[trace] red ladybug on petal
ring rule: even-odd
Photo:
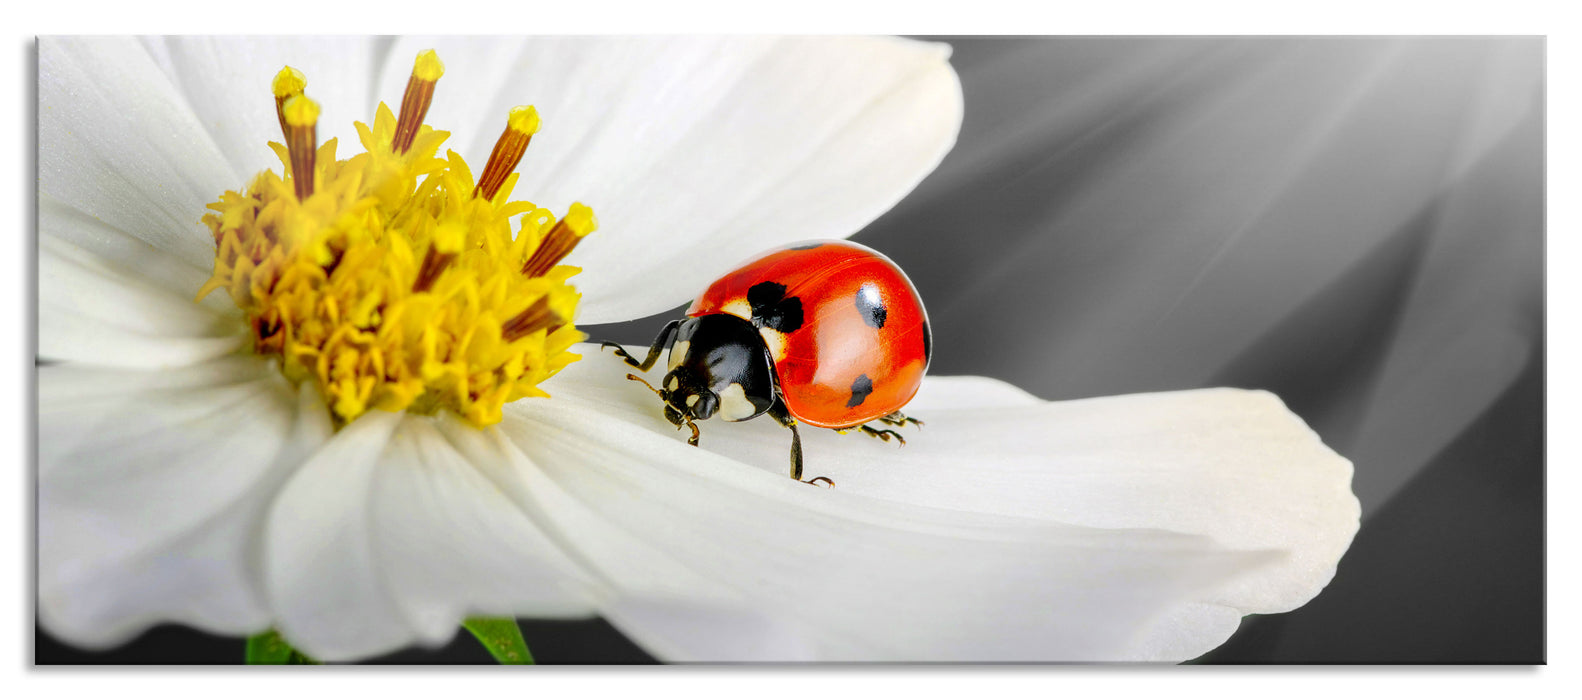
[[[922,423],[899,412],[918,391],[930,360],[931,338],[926,313],[917,292],[902,270],[884,255],[848,241],[811,241],[767,252],[718,279],[693,303],[685,318],[667,322],[641,362],[614,343],[604,342],[630,365],[647,372],[663,350],[669,349],[668,371],[656,392],[665,401],[664,414],[673,425],[691,427],[690,445],[698,445],[699,431],[694,422],[718,415],[727,421],[742,421],[766,414],[792,431],[790,477],[801,481],[803,464],[797,422],[840,431],[857,430],[886,441],[906,442],[898,432],[866,425],[873,421],[894,426]],[[821,476],[806,483],[831,481]]]

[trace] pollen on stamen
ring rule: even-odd
[[[575,203],[562,219],[527,201],[508,201],[510,176],[539,123],[536,110],[520,107],[509,115],[504,153],[490,161],[475,184],[469,167],[455,152],[437,155],[447,135],[422,123],[443,66],[431,51],[417,57],[398,121],[382,103],[372,124],[355,124],[365,152],[337,160],[335,139],[317,144],[318,103],[304,96],[306,78],[292,68],[283,69],[271,84],[286,145],[273,144],[286,173],[261,172],[243,192],[225,192],[203,218],[216,242],[214,272],[197,296],[224,289],[247,317],[256,354],[273,357],[288,380],[315,384],[338,429],[371,409],[428,413],[447,409],[480,426],[500,421],[504,402],[547,395],[538,385],[579,357],[568,350],[585,337],[572,323],[580,296],[568,281],[579,269],[558,264],[597,224],[589,208]]]
[[[283,134],[288,134],[286,119],[284,112],[284,103],[291,98],[304,93],[306,82],[305,76],[298,70],[289,66],[285,66],[277,74],[272,82],[272,89],[275,99],[277,117]]]

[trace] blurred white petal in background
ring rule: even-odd
[[[997,375],[1048,399],[1224,385],[1273,389],[1357,466],[1355,489],[1367,514],[1380,506],[1512,384],[1536,345],[1543,238],[1542,117],[1543,42],[1519,38],[1384,38],[956,40],[967,110],[958,146],[915,194],[857,238],[890,253],[920,286],[939,336],[936,371]]]

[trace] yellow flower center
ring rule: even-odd
[[[478,181],[458,154],[435,155],[449,134],[422,124],[443,66],[432,50],[419,54],[397,117],[381,102],[371,127],[355,123],[364,152],[337,161],[335,139],[317,144],[318,104],[304,95],[305,77],[286,66],[272,85],[285,144],[270,142],[282,162],[284,176],[269,170],[258,175],[244,192],[226,191],[202,218],[217,246],[213,274],[197,298],[223,288],[247,317],[256,353],[278,357],[280,371],[293,382],[314,381],[340,426],[371,409],[429,413],[448,408],[480,427],[500,421],[503,403],[530,396],[548,396],[537,385],[580,357],[566,350],[586,337],[572,325],[580,295],[566,281],[581,269],[558,264],[597,225],[590,208],[574,203],[562,219],[528,201],[510,201],[516,167],[540,122],[534,107],[515,107]]]

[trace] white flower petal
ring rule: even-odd
[[[41,377],[48,371],[49,389],[40,391],[39,458],[41,474],[62,458],[78,451],[81,444],[98,439],[92,430],[83,427],[116,423],[117,412],[135,412],[139,400],[161,401],[165,408],[161,420],[174,423],[173,411],[184,410],[182,420],[197,420],[212,408],[200,402],[174,401],[170,396],[181,396],[200,391],[214,392],[252,385],[275,376],[266,363],[242,356],[228,356],[210,362],[153,371],[144,369],[71,364],[40,367]]]
[[[213,262],[213,242],[198,222],[205,209],[225,189],[244,185],[192,108],[140,44],[131,37],[43,37],[39,44],[39,177],[40,191],[166,252],[190,266],[205,269]]]
[[[398,430],[381,461],[373,495],[381,566],[395,596],[430,641],[448,640],[465,614],[518,615],[537,617],[589,616],[593,613],[575,567],[548,538],[473,465],[500,462],[506,457],[486,452],[491,442],[477,429],[454,417],[429,418],[409,416]],[[463,456],[456,444],[467,444],[478,458]]]
[[[146,281],[141,275],[127,272],[64,240],[46,236],[39,240],[39,356],[44,359],[76,361],[109,366],[150,368],[179,366],[208,360],[237,350],[247,337],[237,315],[220,313],[193,302],[192,297]]]
[[[936,410],[959,410],[1040,405],[1044,402],[1016,386],[999,380],[985,377],[958,376],[954,377],[929,377],[920,388],[918,393],[907,405],[904,412],[923,414]]]
[[[793,629],[821,660],[1056,660],[1143,659],[1134,635],[1176,606],[1272,562],[1270,553],[1229,551],[1205,538],[1155,531],[1090,529],[1028,519],[928,508],[802,485],[633,427],[581,401],[559,400],[514,403],[500,429],[524,451],[554,488],[573,498],[605,525],[653,549],[650,558],[668,559],[709,583],[686,596],[693,604],[726,610],[754,609],[772,620],[763,649],[785,649],[772,639]],[[698,622],[666,623],[685,616],[632,613],[615,603],[611,619],[642,644],[674,652],[697,647]],[[620,593],[646,600],[657,596],[651,576],[609,576],[609,584]],[[609,562],[593,550],[581,550],[597,571]],[[1198,639],[1202,651],[1224,639]]]
[[[319,141],[339,138],[338,154],[343,158],[360,151],[353,121],[371,122],[377,102],[371,99],[374,70],[384,62],[388,41],[373,37],[249,37],[242,41],[230,36],[163,36],[138,38],[214,140],[240,180],[211,183],[213,198],[226,189],[240,189],[255,173],[266,169],[281,170],[281,164],[266,142],[282,140],[270,84],[277,73],[286,64],[301,71],[307,79],[306,94],[318,102],[322,110],[317,129]]]
[[[1272,549],[1290,554],[1279,566],[1224,592],[1211,602],[1237,607],[1239,614],[1284,612],[1306,603],[1327,584],[1358,527],[1361,509],[1350,489],[1351,463],[1330,450],[1272,394],[1227,388],[1048,403],[1033,407],[915,413],[927,426],[902,430],[909,443],[901,448],[862,436],[807,429],[803,439],[809,473],[833,478],[842,490],[937,507],[1029,517],[1103,528],[1154,528],[1209,536],[1231,549]],[[786,437],[778,426],[764,425],[737,432],[723,427],[708,434],[710,448],[754,464],[783,465]]]
[[[341,430],[303,465],[281,491],[267,515],[263,557],[268,595],[280,633],[311,655],[328,660],[388,651],[413,641],[416,635],[383,582],[372,545],[371,487],[379,456],[403,416],[374,410]]]
[[[39,369],[40,410],[38,592],[40,621],[54,634],[82,646],[116,645],[157,622],[178,621],[221,634],[247,634],[267,627],[271,616],[263,597],[256,557],[259,525],[273,491],[303,456],[329,435],[329,421],[317,396],[298,397],[278,374],[258,372],[263,363],[255,361],[149,372],[54,366]]]
[[[782,662],[810,662],[819,660],[815,650],[801,631],[786,621],[749,609],[734,609],[717,603],[705,604],[679,599],[624,598],[604,607],[603,616],[618,628],[632,630],[662,630],[662,634],[646,634],[645,639],[649,652],[661,659],[692,660],[731,663],[747,663],[771,660]]]
[[[597,579],[582,582],[602,601],[598,612],[621,628],[638,629],[661,626],[667,634],[645,638],[649,651],[665,659],[732,661],[813,659],[807,640],[780,620],[747,607],[721,604],[728,590],[643,539],[646,528],[632,531],[624,523],[608,520],[595,508],[563,490],[502,431],[470,432],[450,422],[448,436],[488,477],[587,570],[599,572],[606,581],[624,582],[613,587]],[[529,431],[527,440],[539,440]]]
[[[327,660],[354,659],[392,650],[416,641],[435,645],[452,637],[463,617],[473,614],[555,617],[593,614],[575,569],[520,510],[505,498],[449,440],[458,438],[475,450],[482,435],[472,428],[439,431],[431,418],[373,411],[344,428],[292,478],[270,512],[265,560],[271,596],[283,635],[310,655]]]
[[[1271,394],[1222,389],[1048,403],[1032,400],[1000,383],[978,378],[930,378],[912,415],[926,421],[926,427],[900,429],[909,441],[904,448],[862,436],[802,427],[808,477],[827,476],[837,481],[837,492],[942,509],[1103,528],[1146,528],[1208,536],[1230,551],[1281,551],[1280,562],[1173,609],[1164,615],[1177,624],[1155,623],[1135,644],[1145,658],[1191,658],[1225,639],[1243,614],[1286,611],[1307,602],[1328,582],[1358,526],[1358,503],[1349,490],[1351,465],[1328,448]],[[624,379],[627,368],[607,353],[579,347],[588,358],[562,372],[548,388],[558,404],[590,407],[680,441],[685,437],[661,418],[656,398],[648,390]],[[790,435],[767,419],[735,424],[703,423],[703,447],[781,476],[787,469]],[[952,408],[945,398],[972,408]]]
[[[1180,604],[1154,620],[1136,637],[1136,651],[1138,658],[1156,660],[1189,660],[1199,657],[1221,645],[1237,631],[1243,616],[1238,609],[1225,605],[1198,602]]]
[[[81,211],[44,193],[40,193],[38,199],[38,218],[40,247],[53,245],[49,238],[65,242],[84,251],[91,251],[95,257],[103,261],[114,261],[119,270],[135,272],[140,281],[161,287],[189,299],[211,276],[212,258],[202,267],[190,265],[147,243],[140,238],[111,226],[102,220]]]
[[[1029,407],[908,413],[927,422],[924,427],[899,429],[909,442],[903,448],[864,436],[804,428],[802,437],[808,476],[828,476],[844,491],[936,507],[1028,517],[1103,528],[1154,528],[1209,536],[1232,550],[1271,549],[1289,554],[1279,565],[1222,592],[1210,602],[1235,608],[1224,612],[1234,620],[1244,614],[1284,612],[1306,603],[1328,583],[1358,527],[1361,508],[1350,490],[1351,464],[1327,448],[1270,393],[1215,389],[1050,403]],[[708,449],[779,472],[784,471],[789,438],[784,429],[767,424],[716,426],[703,437]],[[653,428],[669,431],[668,424],[654,420]]]
[[[567,262],[585,268],[575,282],[585,295],[579,322],[598,323],[641,317],[684,302],[720,273],[768,246],[800,239],[849,236],[897,201],[930,171],[954,142],[962,112],[960,87],[947,61],[949,47],[884,37],[541,37],[524,40],[468,38],[402,38],[392,50],[377,93],[386,101],[398,101],[417,51],[434,46],[447,66],[427,122],[455,134],[452,146],[475,163],[484,161],[511,105],[532,103],[545,123],[521,165],[516,195],[562,213],[573,200],[590,204],[598,214],[601,230],[580,245]]]

